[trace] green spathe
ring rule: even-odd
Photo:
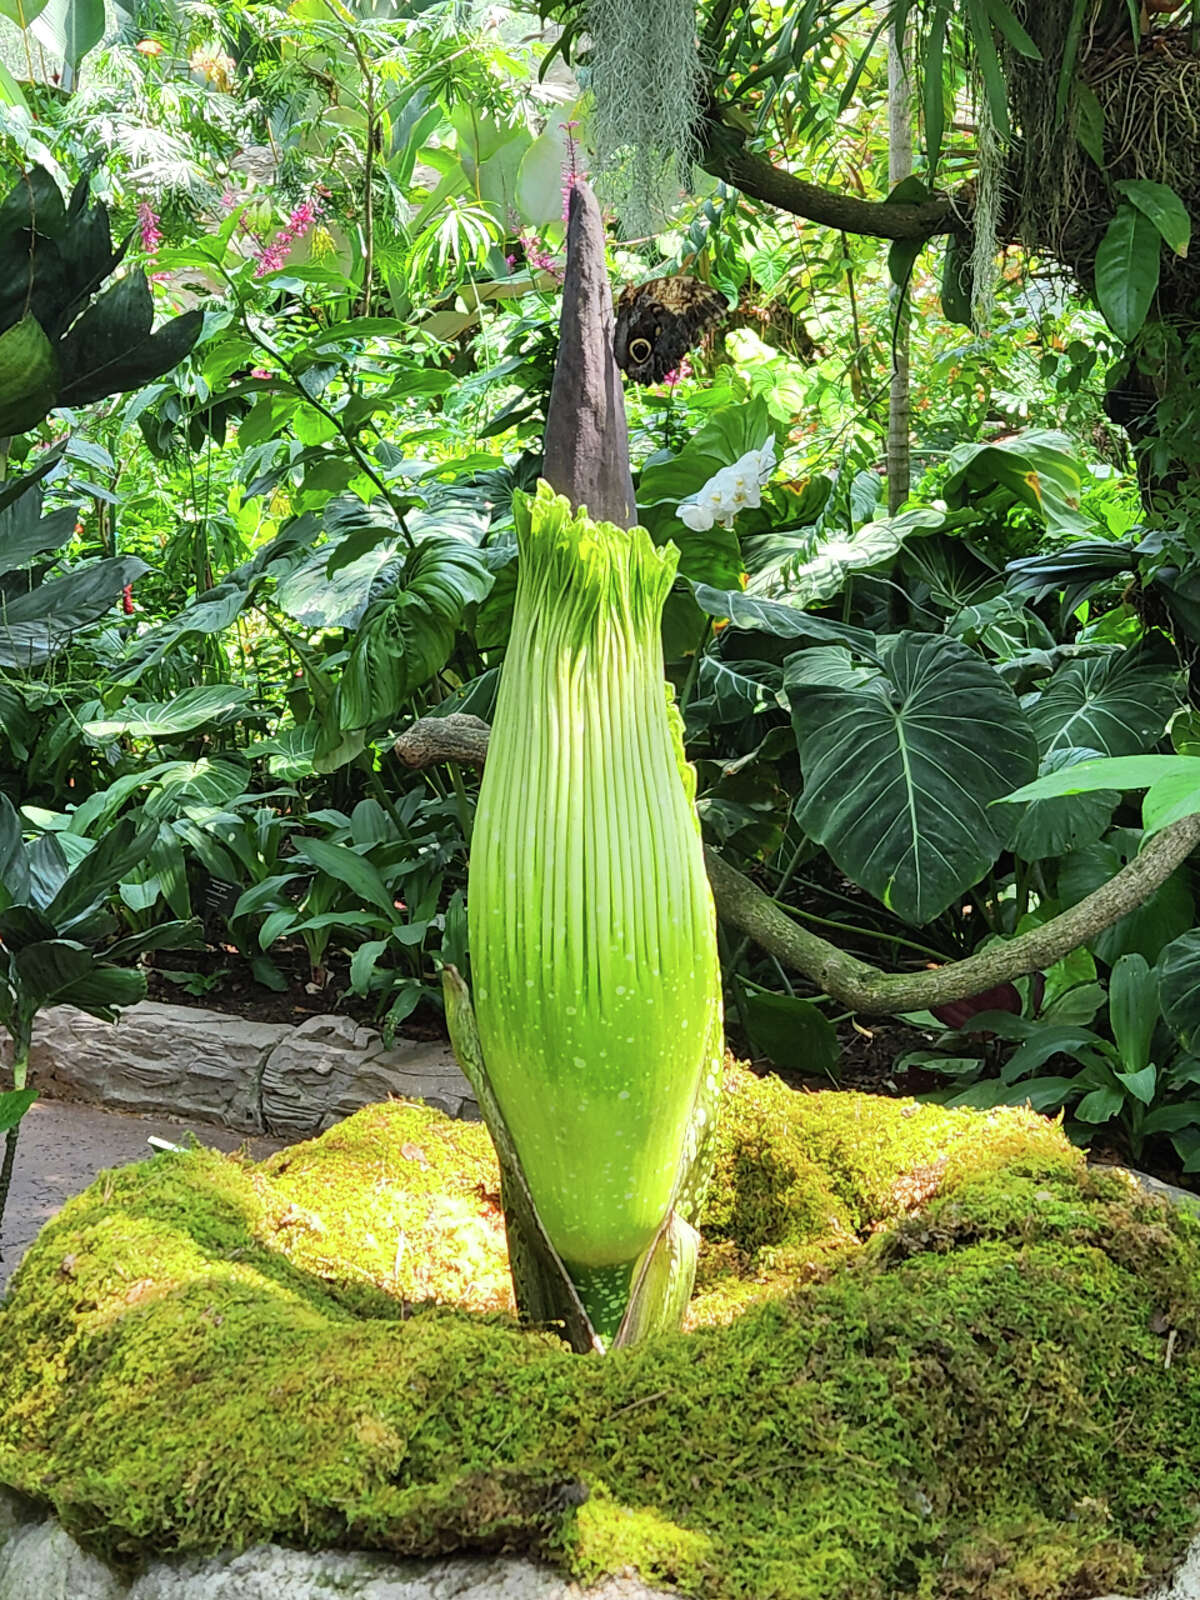
[[[521,578],[475,825],[468,898],[474,996],[483,1059],[547,1235],[577,1280],[597,1324],[610,1321],[602,1303],[620,1290],[668,1216],[678,1187],[700,1096],[721,1069],[720,994],[714,915],[678,730],[672,723],[664,682],[659,620],[678,560],[674,546],[656,549],[646,531],[592,521],[542,483],[535,498],[516,500]]]

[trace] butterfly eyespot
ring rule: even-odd
[[[653,346],[647,338],[637,338],[629,342],[629,356],[632,362],[638,365],[645,363],[651,357]]]

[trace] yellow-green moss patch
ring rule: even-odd
[[[519,1330],[507,1314],[494,1167],[483,1132],[410,1105],[373,1106],[325,1136],[253,1167],[203,1151],[167,1155],[104,1177],[47,1227],[19,1270],[0,1315],[0,1480],[50,1503],[76,1535],[116,1559],[272,1537],[303,1544],[349,1543],[415,1554],[508,1547],[542,1554],[587,1579],[624,1566],[708,1600],[1060,1600],[1137,1587],[1148,1569],[1177,1555],[1200,1515],[1200,1223],[1142,1199],[1119,1178],[1091,1173],[1054,1126],[1025,1112],[952,1112],[853,1095],[802,1095],[734,1073],[712,1197],[696,1330],[601,1359],[572,1356],[551,1334]]]

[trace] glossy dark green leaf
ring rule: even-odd
[[[37,1089],[22,1089],[0,1092],[0,1134],[5,1134],[18,1125],[21,1120],[37,1099]]]
[[[817,649],[788,657],[784,674],[804,777],[804,791],[795,813],[804,831],[826,847],[841,870],[905,919],[920,924],[937,915],[987,870],[1000,851],[1007,822],[989,804],[1032,775],[1037,758],[1033,733],[1010,688],[973,652],[946,637],[905,633],[881,641],[882,670],[856,668],[844,649]]]
[[[1200,1040],[1200,929],[1191,929],[1169,943],[1161,953],[1157,966],[1159,993],[1163,1014],[1168,1024],[1188,1049]]]
[[[1095,293],[1098,306],[1112,330],[1122,340],[1131,341],[1143,326],[1152,304],[1159,280],[1161,260],[1161,237],[1155,224],[1133,204],[1124,201],[1118,208],[1097,250],[1094,271]]]
[[[1162,737],[1166,724],[1181,699],[1179,677],[1172,669],[1142,662],[1134,652],[1073,660],[1059,666],[1029,711],[1043,757],[1061,749],[1083,748],[1109,756],[1138,756],[1152,750]]]
[[[836,1028],[812,1001],[786,995],[744,989],[741,1004],[755,1054],[767,1057],[778,1069],[816,1078],[829,1076],[838,1062],[840,1051]]]

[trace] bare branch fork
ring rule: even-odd
[[[835,999],[860,1013],[892,1013],[919,1010],[973,996],[1012,979],[1050,966],[1147,900],[1200,843],[1199,814],[1181,819],[1153,837],[1138,856],[1089,896],[1044,924],[959,961],[919,973],[889,973],[856,958],[798,925],[778,903],[708,846],[704,853],[719,918]],[[483,768],[490,729],[481,719],[461,713],[415,721],[396,741],[395,752],[404,765],[417,769],[447,761]]]

